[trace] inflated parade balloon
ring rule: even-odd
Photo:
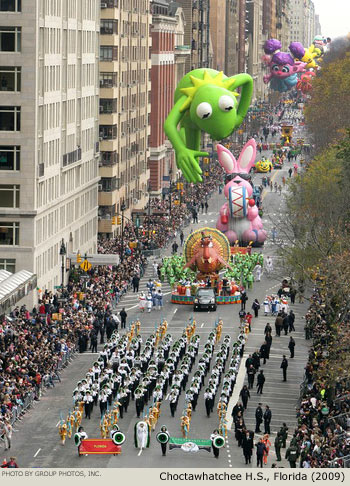
[[[262,59],[268,66],[271,72],[263,78],[265,84],[269,83],[272,90],[281,92],[285,92],[296,86],[298,81],[297,74],[304,71],[306,63],[294,59],[291,53],[281,52],[282,45],[280,41],[276,39],[268,39],[264,45],[264,51],[266,55]]]
[[[297,90],[302,92],[304,94],[308,94],[311,90],[312,92],[312,79],[315,75],[316,76],[315,72],[309,71],[310,72],[303,73],[300,78],[300,79],[297,84]]]
[[[303,47],[303,45],[299,42],[293,42],[289,45],[289,49],[293,55],[297,59],[295,60],[301,61],[306,63],[306,69],[316,69],[319,67],[315,60],[317,58],[321,56],[321,51],[313,45],[307,49]]]
[[[175,151],[177,165],[187,181],[196,183],[202,181],[201,172],[197,158],[203,156],[208,156],[208,153],[199,151],[202,132],[207,133],[215,140],[221,140],[227,137],[240,126],[249,108],[253,90],[253,80],[249,74],[239,74],[228,78],[221,72],[211,69],[196,69],[186,74],[180,81],[177,86],[174,97],[174,104],[164,124],[164,129]],[[238,87],[242,88],[240,95],[235,91]],[[238,103],[236,97],[240,96]]]

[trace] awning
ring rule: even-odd
[[[0,310],[3,312],[7,310],[14,305],[31,291],[36,285],[37,280],[36,275],[26,270],[22,270],[14,274],[7,272],[8,276],[2,279],[4,270],[0,271]]]
[[[5,270],[0,270],[0,283],[12,275],[12,273]]]

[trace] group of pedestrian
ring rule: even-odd
[[[151,312],[153,308],[159,310],[163,309],[163,295],[160,282],[157,282],[157,286],[152,279],[149,279],[147,286],[147,295],[143,290],[139,295],[139,308],[141,312],[144,312],[147,308],[147,312]]]

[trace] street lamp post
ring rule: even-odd
[[[151,235],[151,227],[150,223],[151,207],[151,185],[149,180],[148,185],[148,194],[149,198],[148,203],[148,236],[150,239]]]
[[[59,253],[61,257],[61,288],[63,292],[64,282],[65,262],[66,249],[63,237],[62,239],[60,248],[60,252]]]
[[[169,204],[170,218],[172,215],[172,191],[171,193],[172,187],[172,169],[170,166],[169,171],[169,177],[170,181],[169,188]]]
[[[126,206],[123,199],[121,205],[122,219],[121,224],[122,228],[121,229],[121,251],[120,258],[122,264],[124,257],[124,212],[126,208]]]

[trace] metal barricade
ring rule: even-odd
[[[350,455],[347,455],[347,456],[336,458],[331,461],[329,461],[329,467],[332,468],[349,468],[350,466]]]

